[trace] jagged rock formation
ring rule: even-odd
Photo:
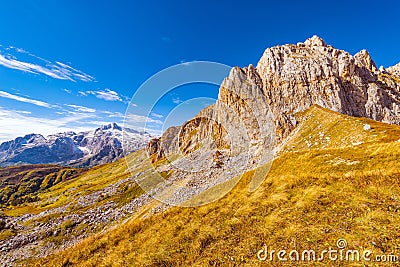
[[[230,150],[230,156],[245,153],[252,155],[252,161],[259,160],[263,151],[272,141],[271,136],[271,132],[274,128],[272,117],[264,98],[261,88],[262,83],[254,67],[252,65],[243,69],[236,67],[231,70],[229,77],[224,80],[221,86],[217,102],[201,111],[196,117],[188,121],[182,126],[167,130],[162,137],[151,141],[148,145],[147,150],[150,155],[155,155],[152,159],[159,159],[169,155],[178,154],[186,155],[199,149],[212,150]]]
[[[296,124],[293,116],[296,112],[305,110],[314,104],[348,115],[366,117],[376,120],[391,123],[400,123],[399,111],[400,97],[399,90],[381,79],[381,75],[367,51],[363,50],[355,55],[354,57],[347,52],[339,50],[327,45],[318,37],[314,36],[303,44],[279,46],[267,49],[258,64],[257,71],[260,75],[263,82],[263,90],[265,94],[283,132],[281,138],[286,137]]]
[[[30,134],[23,137],[19,137],[14,140],[0,144],[0,166],[6,166],[20,164],[49,164],[47,163],[80,166],[92,166],[111,162],[124,156],[123,152],[129,153],[144,148],[146,144],[153,136],[130,129],[123,129],[115,123],[107,125],[103,126],[93,131],[81,132],[80,133],[70,132],[61,133],[50,135],[46,138],[39,134]],[[124,152],[121,143],[123,134],[125,139],[125,150]]]
[[[196,149],[207,139],[212,139],[216,147],[224,147],[229,148],[232,144],[228,138],[233,136],[244,143],[247,136],[250,147],[264,146],[265,140],[259,140],[260,126],[268,122],[267,118],[270,111],[275,122],[276,136],[276,143],[282,142],[297,125],[295,114],[309,108],[315,104],[350,116],[365,117],[392,124],[400,124],[400,64],[383,71],[378,69],[366,50],[362,50],[353,56],[347,52],[328,45],[320,37],[314,36],[303,43],[283,45],[266,49],[260,60],[255,68],[251,65],[242,69],[235,66],[221,85],[217,103],[200,112],[196,117],[183,125],[180,129],[178,139],[167,131],[162,138],[152,141],[148,146],[148,154],[157,154],[159,158],[165,156],[165,151],[176,151],[174,147],[179,147],[182,153],[187,153]],[[244,124],[245,132],[238,130],[240,124]],[[167,145],[174,143],[173,149]]]
[[[390,67],[385,71],[400,78],[400,63],[399,63],[394,66]]]
[[[150,140],[147,146],[147,151],[148,151],[150,155],[156,155],[155,159],[153,160],[157,160],[164,157],[169,154],[171,154],[179,148],[175,145],[177,145],[178,135],[181,127],[170,127],[165,131],[163,135],[163,139],[161,141],[161,138],[157,138]]]

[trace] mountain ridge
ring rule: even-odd
[[[40,134],[28,134],[23,137],[17,137],[16,139],[0,144],[0,166],[6,166],[22,164],[56,164],[85,167],[93,166],[113,161],[120,158],[124,155],[122,145],[122,135],[127,140],[125,148],[127,153],[133,152],[143,148],[152,137],[150,134],[137,131],[133,129],[124,129],[116,123],[109,123],[111,124],[101,126],[94,130],[76,133],[72,131],[51,134],[46,137]]]
[[[321,38],[317,36],[313,36],[305,41],[294,44],[278,45],[265,50],[256,67],[251,64],[245,68],[233,67],[227,78],[222,82],[216,104],[203,110],[196,116],[180,127],[179,134],[184,133],[180,138],[173,138],[168,130],[162,137],[150,142],[147,148],[148,153],[159,159],[172,154],[179,154],[179,144],[189,144],[197,148],[199,143],[208,138],[212,139],[216,143],[229,147],[229,134],[238,134],[225,132],[223,125],[232,123],[230,116],[221,110],[223,106],[231,107],[254,137],[249,141],[253,143],[261,142],[256,136],[262,123],[254,121],[266,116],[266,111],[261,109],[269,109],[275,124],[276,146],[284,141],[298,123],[294,114],[305,110],[316,104],[322,107],[348,115],[358,117],[364,117],[392,124],[400,124],[400,78],[399,73],[400,63],[385,70],[377,68],[368,51],[362,50],[354,55],[329,45]],[[259,108],[258,99],[264,99],[264,107]],[[177,139],[181,142],[176,145]]]

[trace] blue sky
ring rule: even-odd
[[[129,101],[137,88],[154,74],[172,65],[197,60],[214,61],[233,66],[245,66],[251,63],[255,65],[265,49],[278,44],[296,43],[316,34],[322,37],[326,42],[353,54],[362,49],[368,49],[377,65],[390,66],[400,62],[400,19],[400,5],[398,1],[387,1],[383,4],[376,1],[335,1],[328,4],[324,1],[66,1],[25,1],[6,0],[1,2],[0,35],[0,142],[33,132],[45,134],[68,130],[81,131],[114,121],[121,122]],[[193,85],[178,89],[164,97],[151,117],[161,129],[164,120],[172,109],[186,100],[195,97],[217,98],[217,86]],[[177,115],[168,124],[179,124],[194,115],[204,103]]]

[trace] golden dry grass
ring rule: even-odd
[[[93,236],[70,248],[45,258],[29,260],[29,266],[282,266],[294,265],[313,266],[383,266],[375,263],[322,262],[282,263],[277,261],[260,263],[255,254],[265,245],[278,249],[314,249],[318,251],[336,246],[337,238],[346,238],[351,249],[370,249],[376,254],[400,253],[400,141],[400,127],[382,124],[363,119],[349,117],[315,107],[302,115],[306,119],[283,151],[274,161],[270,172],[259,189],[249,194],[248,187],[254,171],[245,172],[236,187],[220,200],[201,207],[191,208],[174,207],[163,213],[144,219],[134,219],[105,233]],[[329,134],[332,145],[309,147],[303,144],[305,138],[316,140],[309,136],[319,136],[319,131]],[[356,136],[362,144],[352,145],[353,140],[343,140],[349,136]],[[366,123],[370,123],[373,130],[365,131],[361,128]]]

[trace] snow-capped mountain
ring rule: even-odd
[[[131,129],[123,128],[114,123],[97,128],[93,131],[79,132],[81,133],[70,132],[58,133],[45,137],[39,134],[31,134],[0,144],[0,166],[6,166],[20,164],[39,164],[52,163],[79,166],[93,166],[113,161],[120,158],[124,155],[122,144],[123,139],[125,143],[125,153],[133,152],[145,147],[149,140],[154,137],[147,133],[141,132]]]

